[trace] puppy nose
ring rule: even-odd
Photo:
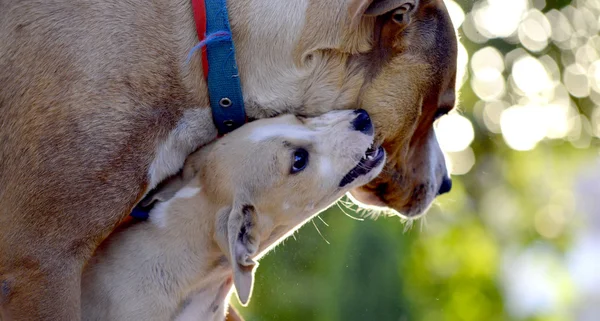
[[[448,177],[445,176],[442,181],[442,183],[438,192],[438,195],[441,195],[450,192],[452,187],[452,180]]]
[[[353,120],[352,125],[354,129],[368,135],[372,135],[374,130],[373,131],[373,126],[369,115],[366,111],[362,109],[359,109],[355,111],[357,115],[355,119]]]

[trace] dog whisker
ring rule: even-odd
[[[405,233],[405,234],[412,229],[413,225],[415,220],[413,219],[406,219],[404,223],[404,228],[403,233]]]
[[[364,219],[353,216],[347,213],[339,204],[341,203],[341,204],[348,209],[356,212],[354,208],[351,207],[351,205],[345,203],[340,199],[336,204],[341,211],[348,217],[354,220],[359,221],[364,221]]]
[[[355,208],[356,204],[349,200],[340,199],[338,202],[345,206],[348,209],[355,211]]]
[[[376,220],[382,215],[387,216],[392,216],[391,214],[391,210],[387,210],[383,208],[365,208],[359,207],[357,211],[357,212],[361,214],[361,216],[371,219]]]
[[[351,205],[348,204],[343,202],[338,202],[340,203],[335,204],[339,207],[341,203],[341,206],[343,206],[347,209],[352,210],[354,210]]]
[[[427,228],[427,217],[425,214],[420,220],[420,232],[423,232],[424,229]]]
[[[382,216],[391,216],[389,217],[397,216],[397,214],[394,210],[390,209],[380,208],[365,208],[361,207],[353,202],[346,196],[340,199],[335,204],[348,216],[354,219],[362,221],[366,218],[376,220]],[[407,233],[412,230],[415,225],[416,221],[418,221],[420,231],[427,227],[426,216],[422,216],[418,218],[400,217],[400,222],[404,225],[403,229],[403,233]],[[342,207],[342,206],[349,210],[353,211],[358,214],[362,218],[357,218],[349,215]],[[439,207],[440,205],[436,203],[433,204]]]

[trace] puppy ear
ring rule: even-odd
[[[254,206],[246,204],[240,205],[234,205],[228,219],[227,230],[230,258],[234,276],[234,284],[238,298],[242,305],[246,306],[250,298],[252,292],[254,280],[254,270],[258,264],[251,258],[257,254],[259,245],[259,233],[256,227],[257,219],[257,215]]]
[[[164,202],[170,199],[181,189],[187,185],[190,181],[196,177],[200,170],[201,160],[201,151],[197,151],[189,155],[182,170],[176,174],[167,178],[163,181],[146,196],[139,204],[143,207],[147,207],[156,201]]]
[[[145,197],[139,204],[143,207],[147,207],[156,201],[162,202],[167,201],[172,198],[175,194],[189,182],[189,180],[184,179],[181,172],[177,174],[168,178],[162,182]]]

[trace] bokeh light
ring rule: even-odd
[[[504,64],[501,53],[496,49],[492,47],[485,47],[473,54],[471,61],[471,67],[473,76],[471,80],[471,86],[476,95],[481,99],[487,101],[499,100],[505,94],[506,90],[505,80],[503,76]]]
[[[545,136],[545,128],[540,119],[544,112],[540,106],[528,105],[526,106],[512,106],[502,112],[500,122],[503,136],[508,146],[516,150],[523,151],[530,150],[534,148],[538,142],[542,140]]]
[[[474,130],[472,124],[466,117],[462,116],[455,112],[452,113],[442,118],[436,123],[435,130],[441,149],[447,152],[458,152],[468,148],[474,138]]]
[[[520,0],[484,0],[476,3],[473,10],[474,20],[476,24],[476,29],[487,38],[509,37],[516,32],[528,7],[528,2]]]
[[[534,9],[526,13],[518,27],[518,38],[522,45],[529,50],[535,52],[539,52],[546,48],[552,31],[550,23],[546,16],[541,11]]]

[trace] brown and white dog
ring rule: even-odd
[[[255,261],[314,215],[327,207],[352,188],[365,184],[378,175],[384,165],[385,153],[382,148],[371,149],[374,135],[370,120],[364,111],[334,111],[315,118],[299,118],[289,115],[254,121],[192,154],[186,163],[181,177],[176,177],[150,197],[159,200],[150,213],[150,219],[116,231],[101,245],[84,270],[82,282],[82,318],[87,321],[170,320],[224,321],[232,282],[241,303],[246,304],[251,294]]]
[[[81,272],[100,242],[106,238],[150,189],[180,169],[187,155],[215,138],[216,132],[211,119],[206,85],[198,58],[186,63],[188,52],[198,41],[189,0],[30,0],[0,0],[0,315],[3,320],[79,320]],[[444,161],[431,126],[435,118],[453,108],[456,61],[456,35],[442,0],[227,0],[247,114],[250,118],[262,118],[284,113],[312,116],[334,109],[364,108],[369,112],[377,129],[376,142],[384,147],[389,157],[382,175],[369,184],[353,189],[352,194],[363,203],[390,207],[407,216],[416,216],[425,210],[437,194],[450,189]]]

